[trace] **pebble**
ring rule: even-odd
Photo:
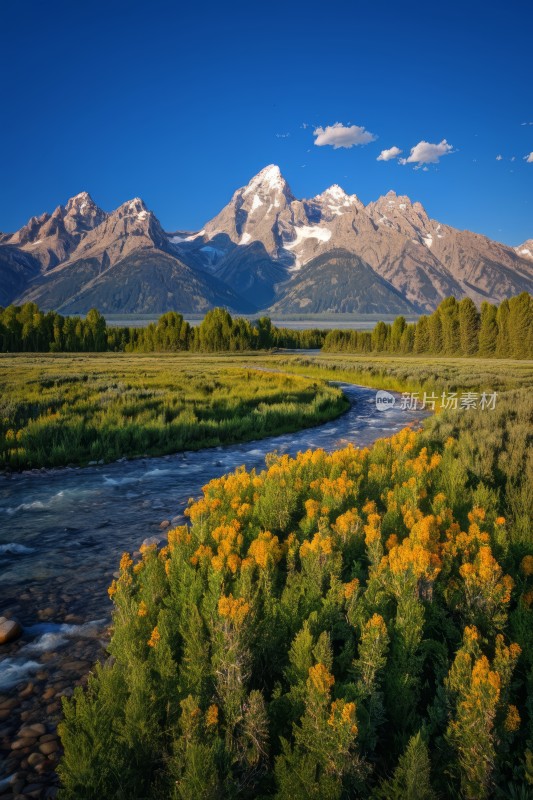
[[[166,519],[168,520],[164,520],[159,524],[160,529],[165,529],[169,527],[171,523],[170,520]]]
[[[29,738],[25,737],[23,738],[19,738],[12,742],[11,746],[11,750],[21,750],[25,748],[30,746],[35,743],[35,737]]]
[[[14,641],[22,635],[22,629],[19,623],[15,620],[7,619],[6,617],[0,616],[0,644],[6,644]]]
[[[46,734],[46,728],[44,724],[40,723],[35,723],[30,725],[22,727],[19,731],[18,735],[22,738],[27,737],[33,737],[42,736]]]
[[[49,619],[55,615],[55,609],[51,607],[46,608],[38,611],[38,616],[41,620],[45,619]]]
[[[27,760],[29,765],[35,767],[45,761],[45,755],[37,752],[32,752],[29,756]]]
[[[56,752],[59,748],[57,741],[51,741],[41,744],[39,747],[40,752],[46,755],[50,755]]]

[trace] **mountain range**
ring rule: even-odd
[[[332,312],[382,313],[417,313],[434,309],[447,295],[497,302],[526,290],[533,294],[533,239],[513,248],[468,231],[462,231],[429,218],[422,205],[392,191],[365,206],[356,195],[348,195],[336,184],[310,200],[297,200],[277,166],[271,165],[260,171],[246,186],[237,190],[227,205],[198,232],[183,231],[165,232],[158,220],[139,197],[126,202],[110,214],[99,208],[85,191],[51,213],[32,218],[16,233],[0,234],[0,305],[33,301],[43,308],[69,313],[83,313],[93,306],[105,313],[160,313],[170,309],[193,314],[219,305],[243,314],[264,310],[280,314]]]

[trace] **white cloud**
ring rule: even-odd
[[[286,133],[276,133],[276,138],[282,138],[280,139],[288,138],[290,137],[290,133],[288,132]]]
[[[524,156],[524,161],[525,159],[527,163],[533,163],[533,151],[528,154],[529,155]]]
[[[496,160],[499,161],[501,161],[503,158],[504,157],[500,154],[496,156]]]
[[[511,157],[510,161],[513,162],[517,159],[516,158],[514,155],[513,157]]]
[[[346,126],[338,122],[333,125],[324,127],[317,127],[312,134],[316,137],[314,144],[317,146],[331,146],[335,149],[344,148],[350,148],[355,145],[362,145],[374,141],[377,137],[368,131],[363,127],[355,125]]]
[[[394,146],[389,149],[382,150],[380,154],[377,158],[378,161],[388,161],[397,158],[403,152],[399,147]]]
[[[400,159],[401,164],[415,163],[419,165],[424,164],[434,164],[439,163],[440,158],[453,152],[453,146],[447,143],[445,138],[440,143],[436,144],[430,143],[423,140],[411,149],[410,154],[408,158]]]

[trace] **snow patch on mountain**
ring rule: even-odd
[[[332,233],[330,229],[317,226],[302,226],[295,229],[296,237],[292,242],[285,243],[285,249],[294,249],[305,240],[311,238],[315,238],[324,243],[330,240]]]
[[[263,206],[263,202],[257,194],[255,194],[253,200],[252,205],[250,211],[250,213],[252,213],[260,207]]]

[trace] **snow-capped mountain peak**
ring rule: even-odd
[[[152,213],[147,208],[143,200],[139,196],[125,202],[116,209],[113,213],[121,217],[126,216],[136,218],[140,220],[147,219]]]
[[[349,195],[338,184],[334,184],[323,192],[315,196],[312,202],[326,208],[335,215],[340,215],[344,213],[348,210],[354,207],[359,208],[364,208],[363,204],[355,194]]]
[[[277,165],[271,164],[264,168],[255,176],[251,180],[247,185],[242,192],[242,196],[246,197],[257,193],[262,194],[268,194],[280,192],[292,195],[287,183],[281,173],[280,169]]]
[[[523,258],[526,258],[533,261],[533,238],[525,241],[522,245],[514,248],[517,254]]]

